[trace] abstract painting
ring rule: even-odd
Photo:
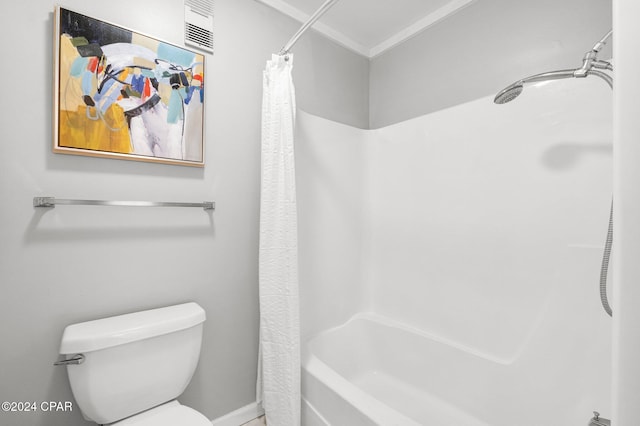
[[[204,167],[204,55],[57,6],[55,15],[54,90],[54,152]]]

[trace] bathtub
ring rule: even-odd
[[[509,360],[488,357],[481,353],[443,340],[422,331],[373,313],[359,313],[342,325],[319,334],[303,344],[302,371],[302,426],[413,426],[426,425],[449,426],[522,426],[586,424],[590,417],[593,401],[584,390],[593,388],[598,381],[581,372],[584,361],[579,358],[565,364],[554,348],[538,347],[533,339],[528,350]]]

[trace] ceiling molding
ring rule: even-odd
[[[414,24],[407,27],[369,50],[368,58],[373,58],[381,54],[399,44],[411,38],[433,25],[455,13],[465,7],[473,3],[478,0],[451,0],[451,1],[433,12],[427,15]]]
[[[350,38],[333,28],[318,21],[310,28],[322,34],[326,37],[351,50],[365,57],[369,57],[370,52],[368,48],[354,41]],[[269,6],[298,21],[302,24],[305,22],[312,16],[292,6],[288,2],[281,0],[256,0]],[[284,46],[288,40],[284,40],[282,44]]]
[[[437,23],[478,0],[452,0],[443,6],[412,24],[375,46],[369,47],[363,45],[355,41],[338,30],[319,21],[314,24],[312,29],[320,33],[344,47],[370,59],[375,57],[411,38],[433,25]],[[312,16],[292,6],[289,2],[282,0],[257,0],[302,23],[306,22]],[[284,40],[283,45],[288,41]]]

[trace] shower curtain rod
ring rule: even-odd
[[[282,48],[279,53],[280,57],[281,56],[287,55],[298,40],[314,23],[336,3],[340,0],[327,0],[302,26],[286,44]]]
[[[55,205],[81,205],[104,206],[144,207],[200,207],[206,210],[215,210],[215,202],[207,201],[200,203],[174,202],[131,201],[114,201],[92,200],[59,199],[52,197],[34,197],[33,202],[33,207],[55,207]]]

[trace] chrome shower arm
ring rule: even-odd
[[[575,69],[568,69],[564,70],[561,70],[542,73],[530,76],[518,81],[521,83],[525,83],[536,82],[569,78],[575,77]]]

